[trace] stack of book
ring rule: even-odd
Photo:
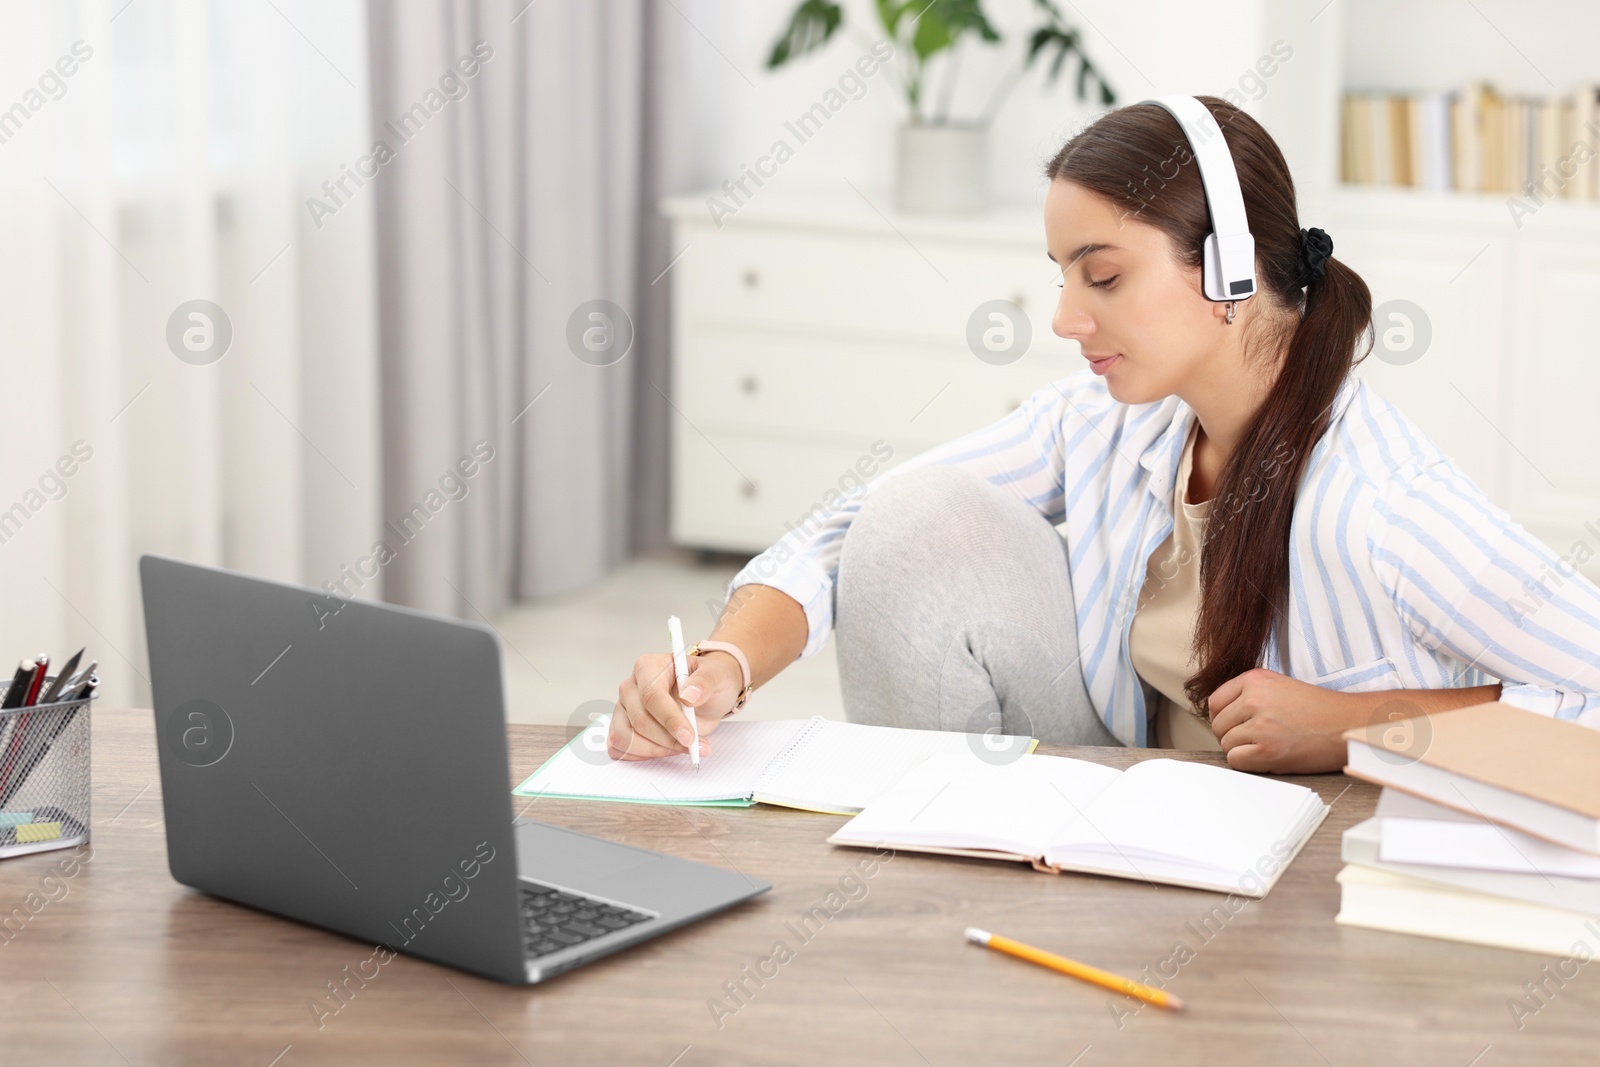
[[[1579,952],[1600,957],[1600,760],[1600,731],[1496,703],[1346,733],[1349,748],[1347,773],[1385,785],[1375,816],[1344,832],[1340,924],[1566,956]]]
[[[1501,94],[1485,83],[1454,90],[1401,95],[1348,92],[1342,99],[1341,180],[1348,184],[1413,187],[1444,191],[1537,195],[1542,199],[1600,200],[1600,86],[1585,86],[1560,96],[1536,97]]]

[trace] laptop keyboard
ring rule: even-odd
[[[519,883],[525,955],[531,958],[541,957],[608,934],[656,917],[645,912],[524,881]]]

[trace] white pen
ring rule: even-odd
[[[676,615],[669,616],[668,626],[679,694],[689,684],[689,674],[680,621]],[[679,703],[693,731],[693,738],[690,750],[692,763],[696,770],[700,769],[699,734],[695,711],[692,706]]]

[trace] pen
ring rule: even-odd
[[[965,936],[970,941],[1018,958],[1169,1010],[1185,1011],[1185,1003],[1175,995],[1082,963],[976,928],[968,927]]]
[[[98,660],[91,660],[88,665],[78,672],[71,678],[63,689],[62,696],[77,689],[85,680],[96,672],[98,665]]]
[[[668,626],[679,693],[688,685],[688,669],[680,621],[676,615],[671,615],[668,621]],[[697,771],[700,767],[699,736],[698,727],[694,708],[690,705],[680,704],[693,732],[693,736],[690,751],[692,763]]]
[[[23,702],[23,706],[31,706],[37,703],[48,669],[49,658],[48,654],[41,653],[36,659],[36,668],[30,680]]]
[[[32,659],[25,658],[20,662],[13,679],[7,690],[0,708],[8,709],[22,706],[37,665]]]
[[[19,663],[12,681],[0,703],[0,709],[10,710],[22,707],[37,667],[35,661],[30,658],[24,658]],[[18,731],[25,723],[25,712],[10,715],[6,715],[0,728],[0,753],[14,751],[14,738]],[[11,765],[9,759],[0,758],[0,790],[8,777]]]
[[[38,704],[48,704],[54,702],[59,695],[68,687],[68,682],[80,661],[85,649],[81,648],[59,670],[55,679],[39,698]]]
[[[75,702],[83,700],[91,696],[99,685],[100,681],[97,674],[92,672],[82,682],[71,687],[60,696],[59,702]]]
[[[19,686],[15,680],[6,695],[5,708],[25,708],[34,704],[39,696],[44,678],[47,674],[49,658],[47,654],[41,654],[32,660],[24,660],[18,671],[18,677],[24,679]],[[16,714],[10,731],[5,755],[0,765],[0,793],[9,796],[12,791],[11,785],[18,762],[18,758],[30,741],[29,727],[31,712],[23,710]],[[23,678],[23,668],[31,663],[32,667]]]

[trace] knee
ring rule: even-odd
[[[981,550],[988,542],[1008,541],[1019,523],[1037,523],[1048,531],[1048,526],[1031,507],[980,475],[957,467],[920,467],[881,481],[871,490],[851,525],[841,550],[856,555],[881,549],[900,557],[946,558],[953,546],[965,553]]]
[[[902,548],[911,544],[924,551],[943,540],[954,540],[958,530],[991,525],[982,514],[995,511],[997,489],[980,476],[957,467],[921,467],[886,479],[871,488],[844,540],[849,551],[858,552],[869,546]]]

